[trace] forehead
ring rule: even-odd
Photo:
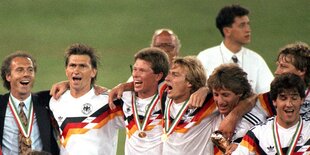
[[[182,65],[174,63],[174,65],[173,63],[170,70],[176,72],[182,72],[186,73],[187,71],[186,67]]]
[[[234,93],[234,92],[228,89],[221,87],[219,88],[212,88],[212,91],[218,93]]]
[[[289,54],[280,54],[277,61],[280,62],[293,63],[294,59],[293,55]]]
[[[242,23],[246,23],[250,21],[249,17],[247,16],[236,16],[234,19],[234,23],[238,24]]]
[[[293,89],[287,89],[280,91],[278,95],[284,96],[299,95],[299,93],[296,89],[292,88]]]
[[[87,55],[70,55],[68,61],[68,63],[90,63],[90,57]]]
[[[14,58],[13,58],[11,62],[11,66],[18,67],[27,66],[25,67],[31,66],[32,68],[33,64],[30,58],[26,57],[16,57]]]
[[[155,36],[154,40],[154,44],[159,44],[164,43],[175,44],[175,38],[174,36],[169,34],[170,33],[162,33],[160,34],[156,36]]]
[[[147,68],[151,68],[152,66],[151,62],[141,59],[137,59],[134,64],[134,67]]]

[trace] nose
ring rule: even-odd
[[[215,97],[214,98],[215,102],[219,105],[223,104],[223,98],[221,96],[217,96]]]
[[[274,73],[275,75],[279,75],[283,73],[282,72],[280,68],[278,67],[277,67]]]
[[[165,78],[165,81],[170,81],[170,76],[171,76],[169,72],[168,74]]]
[[[137,77],[139,74],[139,72],[135,69],[133,69],[132,74],[133,77]]]
[[[287,102],[286,103],[287,108],[288,107],[292,107],[293,105],[294,100],[290,98],[290,100],[289,98]]]

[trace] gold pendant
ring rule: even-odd
[[[146,137],[146,133],[145,132],[141,132],[137,135],[141,138],[145,138]]]
[[[27,145],[27,146],[31,146],[32,142],[30,137],[24,137],[23,139],[23,143]]]
[[[161,136],[161,140],[164,142],[167,141],[168,137],[168,135],[166,133]]]

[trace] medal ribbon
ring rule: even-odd
[[[32,129],[33,120],[34,116],[33,107],[32,105],[34,104],[30,104],[30,107],[28,115],[29,117],[27,121],[27,126],[24,126],[24,125],[21,120],[18,114],[18,111],[11,96],[10,95],[9,102],[10,103],[8,103],[11,110],[13,114],[15,120],[17,124],[19,129],[26,138],[30,137],[30,136]]]
[[[175,128],[182,118],[182,117],[188,108],[188,100],[185,101],[185,102],[177,114],[176,118],[173,121],[170,127],[170,108],[172,104],[172,100],[170,99],[169,98],[167,108],[165,108],[164,119],[165,120],[164,125],[164,134],[168,135],[167,136],[167,137],[173,132]]]
[[[308,88],[305,95],[307,97],[310,91],[310,87],[308,87]]]
[[[155,94],[149,105],[149,107],[148,107],[143,120],[141,125],[140,121],[137,108],[136,103],[136,98],[135,93],[132,93],[132,107],[134,119],[137,126],[139,130],[140,131],[144,131],[145,128],[150,117],[153,110],[155,106],[159,100],[159,98],[158,93]]]
[[[287,152],[287,155],[292,155],[294,152],[294,150],[296,146],[298,139],[302,130],[303,124],[302,119],[300,116],[299,120],[296,130],[294,134],[291,142],[289,146],[289,148]],[[275,119],[272,127],[273,131],[274,143],[275,141],[276,148],[279,155],[283,155],[284,153],[282,151],[282,147],[281,145],[279,136],[278,131],[277,120],[277,116]]]

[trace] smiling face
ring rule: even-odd
[[[278,94],[278,95],[275,101],[273,101],[273,103],[276,108],[277,114],[277,118],[278,122],[282,127],[287,128],[288,128],[296,124],[299,120],[299,113],[302,102],[303,104],[303,99],[302,99],[297,91],[288,91]]]
[[[31,60],[31,59],[24,57],[16,57],[12,59],[10,67],[10,73],[6,75],[6,80],[10,82],[10,87],[11,87],[10,91],[14,97],[18,99],[23,100],[28,97],[31,93],[31,90],[33,86],[35,77],[35,72],[33,64]]]
[[[165,79],[166,83],[168,87],[167,96],[171,99],[173,99],[175,103],[179,103],[183,102],[189,98],[191,93],[192,85],[186,80],[186,76],[188,71],[184,68],[177,64],[173,64],[171,69],[170,69],[169,73]]]
[[[68,64],[66,67],[66,75],[68,78],[70,85],[70,89],[71,93],[74,97],[78,97],[83,95],[89,91],[91,87],[91,79],[95,77],[97,70],[92,67],[90,61],[90,57],[87,55],[71,55],[69,58]]]
[[[225,116],[227,116],[233,109],[238,103],[241,95],[238,95],[231,91],[226,89],[212,89],[213,95],[214,100],[218,108],[219,112]]]
[[[277,67],[275,73],[275,75],[280,75],[286,73],[291,73],[295,74],[299,76],[303,79],[304,79],[305,73],[306,75],[305,71],[302,71],[296,68],[293,64],[294,60],[295,61],[293,56],[291,55],[280,55],[276,63]]]
[[[138,97],[142,98],[146,98],[154,95],[156,92],[158,88],[158,84],[159,80],[163,77],[162,73],[157,74],[156,75],[152,69],[152,66],[150,62],[141,59],[137,59],[134,64],[132,73],[134,85],[134,90],[137,94],[138,92]]]

